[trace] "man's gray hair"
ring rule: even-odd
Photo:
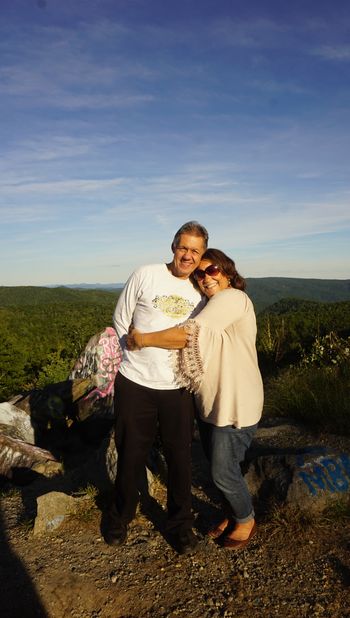
[[[198,221],[190,221],[183,224],[176,233],[173,240],[171,247],[173,252],[174,252],[178,245],[182,234],[187,234],[200,237],[203,239],[203,244],[205,249],[207,248],[209,235],[205,227],[201,225]]]

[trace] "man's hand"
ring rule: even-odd
[[[142,333],[140,333],[137,329],[133,328],[129,331],[129,332],[126,338],[126,346],[129,351],[134,351],[142,349],[143,345],[142,344]]]

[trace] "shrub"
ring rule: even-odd
[[[36,388],[43,388],[48,385],[66,380],[68,379],[68,375],[70,372],[74,363],[74,359],[65,356],[62,352],[55,351],[48,354],[46,361],[39,372],[38,377],[35,384]]]
[[[311,364],[297,367],[292,367],[280,373],[278,377],[270,379],[266,389],[266,401],[265,408],[267,412],[274,416],[288,416],[302,421],[322,430],[350,435],[350,400],[349,396],[350,378],[350,363],[347,361],[335,366],[316,366]]]
[[[336,366],[340,366],[346,363],[350,362],[350,337],[346,338],[342,338],[333,332],[332,332],[322,337],[316,337],[311,349],[308,353],[303,352],[301,361],[301,365],[306,367],[311,365],[319,367]]]

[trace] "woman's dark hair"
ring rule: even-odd
[[[222,273],[228,277],[231,283],[231,287],[244,291],[246,288],[246,282],[244,278],[237,272],[236,267],[234,261],[221,251],[217,249],[212,248],[208,248],[204,253],[201,258],[201,260],[208,260],[219,267]]]

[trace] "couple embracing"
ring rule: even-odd
[[[128,525],[134,517],[139,498],[139,481],[158,430],[168,470],[166,535],[179,554],[187,554],[195,550],[198,540],[192,529],[193,519],[191,508],[191,444],[196,400],[197,420],[203,447],[210,462],[212,479],[224,497],[222,519],[207,532],[209,536],[220,541],[223,546],[233,550],[245,547],[256,531],[253,503],[241,471],[240,465],[256,431],[263,404],[263,387],[256,354],[256,321],[253,305],[245,291],[245,281],[237,272],[233,261],[220,250],[208,248],[208,232],[197,221],[189,221],[179,229],[172,242],[173,259],[170,263],[148,265],[140,268],[131,275],[118,301],[113,317],[114,325],[125,354],[115,381],[116,439],[118,462],[113,503],[109,511],[104,535],[106,542],[112,545],[120,545],[126,540]],[[134,330],[128,333],[131,322]]]

